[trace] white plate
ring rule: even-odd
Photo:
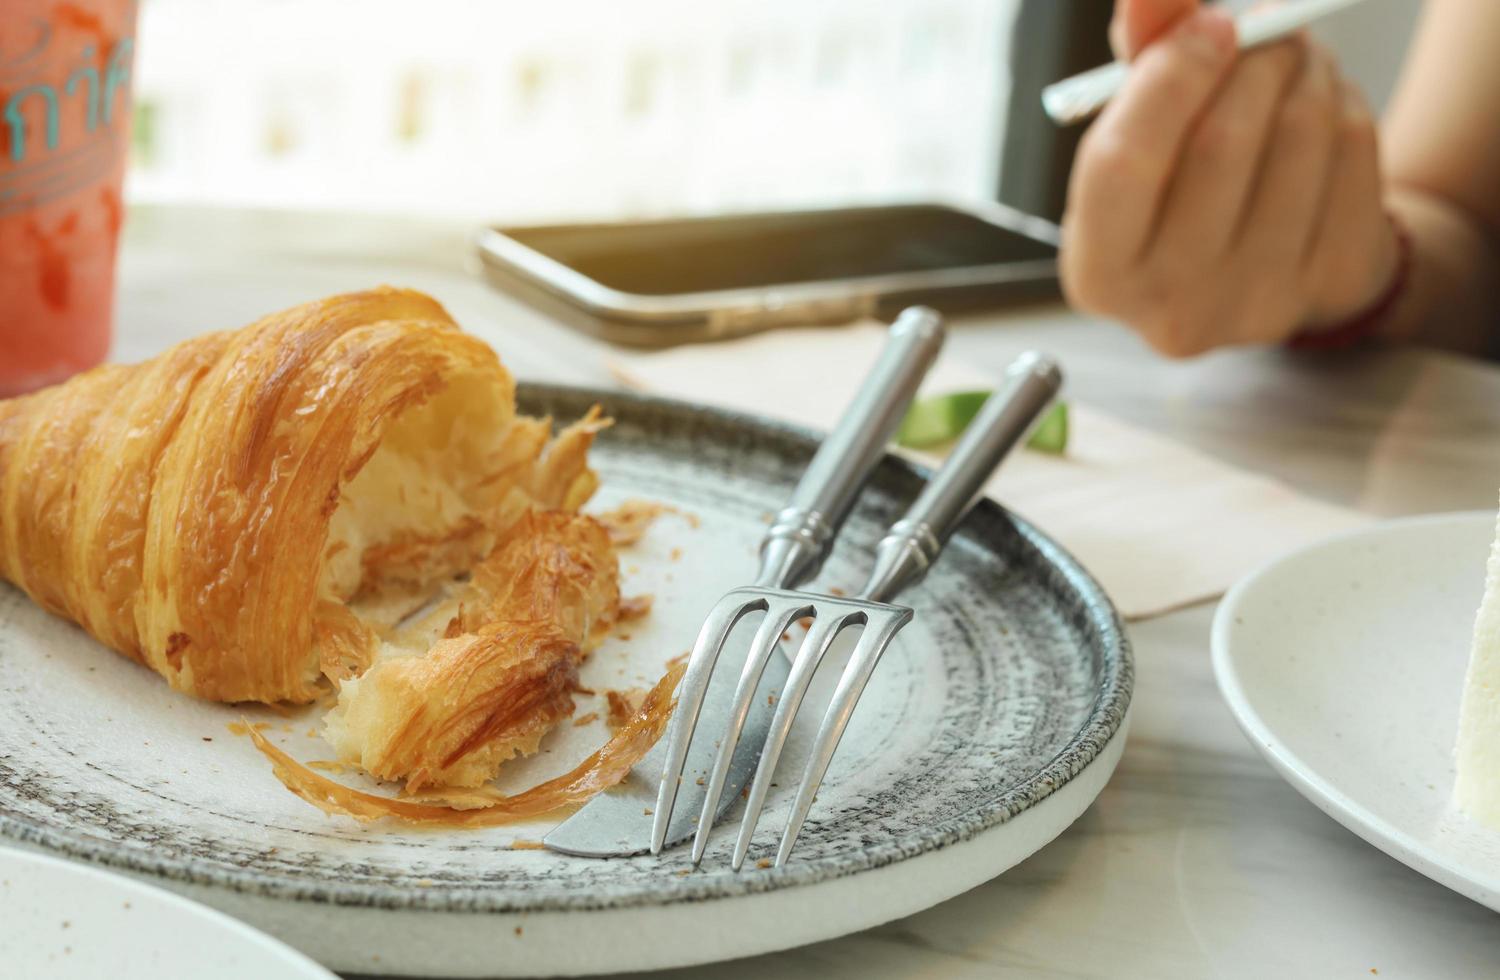
[[[171,692],[158,676],[110,652],[6,586],[0,586],[0,790],[0,833],[143,875],[239,916],[337,969],[375,973],[457,976],[587,973],[670,966],[748,955],[840,935],[920,910],[997,875],[1050,840],[1084,810],[1106,782],[1122,750],[1132,675],[1129,652],[1115,612],[1086,573],[1036,530],[985,501],[966,520],[927,579],[906,597],[919,613],[881,662],[840,746],[788,866],[756,867],[773,852],[796,782],[787,777],[771,796],[745,873],[727,868],[734,827],[720,827],[700,871],[691,872],[685,849],[607,862],[511,846],[541,839],[556,819],[482,830],[433,831],[327,817],[281,788],[249,741],[224,730],[244,712],[297,759],[327,759],[331,750],[315,736],[316,709],[284,718],[266,709],[205,703]],[[665,516],[641,545],[621,555],[626,591],[654,594],[654,613],[604,644],[584,666],[580,718],[601,710],[604,689],[649,683],[686,647],[714,598],[750,577],[765,518],[780,506],[816,444],[808,435],[748,418],[632,396],[527,386],[522,395],[531,410],[567,420],[601,397],[617,424],[602,435],[593,458],[604,479],[599,507],[633,496],[668,501],[702,521]],[[916,470],[888,458],[865,493],[820,581],[826,587],[858,588],[882,531],[920,487]],[[519,789],[572,766],[608,736],[601,722],[554,731],[537,757],[506,766],[501,785]],[[804,710],[788,751],[805,750],[820,713]],[[654,803],[654,789],[633,780],[616,792],[640,794],[643,808]]]
[[[140,980],[193,977],[220,980],[335,980],[329,972],[287,946],[227,916],[162,889],[57,858],[0,847],[0,959],[5,977],[20,978]]]
[[[1276,561],[1239,583],[1220,605],[1213,628],[1213,659],[1220,689],[1249,740],[1289,782],[1316,805],[1370,843],[1427,876],[1491,908],[1500,911],[1500,834],[1468,819],[1451,806],[1454,738],[1473,620],[1482,592],[1495,515],[1486,512],[1428,516],[1394,521],[1332,539]]]

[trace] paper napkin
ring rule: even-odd
[[[1011,455],[987,488],[987,493],[1040,527],[1078,558],[1101,583],[1125,617],[1138,620],[1215,598],[1250,570],[1281,553],[1368,520],[1356,512],[1311,499],[1274,480],[1233,467],[1197,451],[1094,410],[1065,391],[1070,407],[1070,443],[1063,457],[1022,450]],[[872,323],[843,328],[784,330],[724,343],[681,347],[661,352],[615,355],[610,366],[623,384],[646,392],[753,412],[823,429],[833,426],[884,343],[885,328]],[[996,387],[998,378],[947,357],[930,372],[922,395]],[[913,453],[928,463],[937,458]]]

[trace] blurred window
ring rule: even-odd
[[[628,217],[856,202],[994,196],[1008,83],[1003,64],[1017,0],[558,0],[548,4],[461,0],[144,0],[138,50],[136,151],[128,188],[131,200],[436,213],[513,220]]]

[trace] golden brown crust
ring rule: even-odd
[[[43,608],[75,620],[104,643],[137,660],[143,659],[134,614],[141,588],[144,523],[161,454],[177,432],[196,386],[228,344],[229,334],[208,334],[135,368],[108,365],[89,372],[69,384],[0,404],[0,553],[0,575],[26,590]]]
[[[199,336],[142,365],[101,367],[52,389],[0,404],[0,573],[50,610],[74,620],[105,644],[152,667],[180,690],[214,700],[307,701],[318,696],[323,664],[334,664],[334,676],[359,670],[375,642],[352,618],[328,605],[323,578],[330,522],[344,490],[376,451],[392,421],[458,383],[471,384],[482,402],[480,429],[494,431],[494,451],[447,465],[471,468],[473,505],[499,527],[525,510],[531,483],[572,500],[594,479],[572,448],[554,467],[536,463],[548,431],[543,423],[515,418],[513,380],[487,345],[460,332],[439,303],[417,292],[384,288],[311,303],[270,316],[237,331]],[[446,567],[459,560],[430,544],[386,561]],[[488,545],[483,533],[464,539],[470,553]]]
[[[591,517],[559,511],[532,511],[516,523],[493,553],[475,568],[459,614],[447,628],[448,635],[472,632],[488,622],[530,620],[555,623],[566,637],[587,652],[617,616],[620,600],[618,562],[605,528]]]
[[[375,450],[384,426],[393,416],[433,396],[453,374],[481,372],[510,399],[511,381],[488,346],[459,332],[437,303],[413,293],[380,291],[325,301],[268,318],[237,333],[226,352],[199,383],[179,433],[169,443],[158,468],[145,532],[143,597],[137,606],[137,626],[148,663],[177,685],[203,697],[221,700],[309,700],[318,694],[319,664],[313,641],[323,549],[340,486],[353,478]],[[176,636],[185,637],[186,654],[178,665],[158,655]]]

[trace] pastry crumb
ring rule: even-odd
[[[607,723],[612,730],[616,730],[626,725],[638,712],[648,693],[645,689],[639,687],[620,690],[609,690],[605,692],[608,705]]]
[[[594,515],[595,519],[604,526],[612,544],[619,548],[637,543],[662,514],[677,512],[668,504],[641,499],[629,499],[612,510]]]
[[[528,839],[518,839],[511,842],[510,849],[515,850],[542,850],[546,847],[542,842]]]
[[[767,858],[761,858],[756,863],[757,868],[764,869],[769,869],[772,865],[772,861]]]
[[[617,615],[617,622],[624,622],[641,618],[649,614],[653,606],[654,598],[652,594],[648,593],[621,599]]]
[[[573,727],[581,727],[591,723],[597,720],[599,716],[598,712],[591,712],[574,720]]]

